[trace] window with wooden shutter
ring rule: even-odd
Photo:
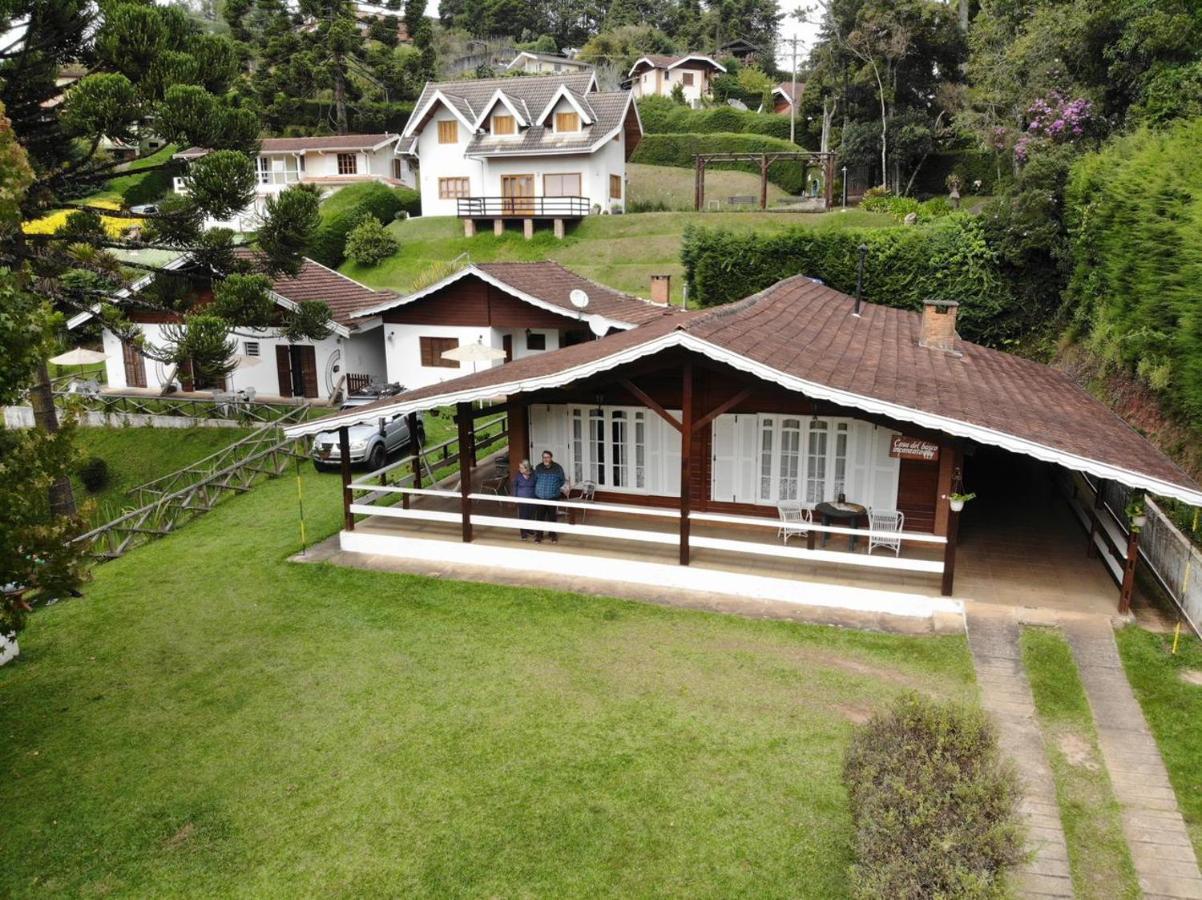
[[[442,199],[452,199],[464,197],[468,197],[470,193],[469,179],[461,177],[454,177],[450,178],[440,178],[438,182],[439,188],[439,197]]]
[[[611,174],[609,178],[609,195],[611,199],[622,199],[623,180],[621,176]]]
[[[457,338],[429,337],[419,337],[421,367],[435,367],[460,368],[458,361],[443,358],[442,354],[459,346]]]
[[[337,156],[337,169],[339,175],[353,175],[357,173],[357,155],[352,153],[339,153]]]
[[[581,175],[577,173],[569,173],[567,174],[550,174],[544,175],[544,196],[553,197],[562,197],[567,196],[574,197],[581,196]]]
[[[694,82],[694,74],[690,72],[683,72],[682,75],[682,82],[684,86],[693,86]]]
[[[579,115],[575,112],[555,113],[555,132],[575,132],[580,130]]]
[[[458,123],[454,120],[440,120],[438,123],[438,144],[453,144],[458,142]]]
[[[513,116],[509,115],[494,115],[492,118],[492,133],[495,135],[511,135],[515,133],[515,120]]]

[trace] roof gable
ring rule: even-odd
[[[700,63],[703,68],[708,66],[717,71],[725,73],[727,69],[711,57],[703,54],[687,54],[678,56],[655,54],[648,54],[639,58],[633,65],[628,73],[628,77],[633,75],[643,67],[650,69],[672,69],[692,63]]]
[[[565,85],[560,85],[547,102],[535,119],[535,124],[546,125],[548,118],[561,101],[566,100],[576,111],[580,118],[582,125],[593,125],[596,116],[585,98],[574,92]]]
[[[499,87],[483,106],[473,126],[473,131],[482,128],[498,104],[505,106],[514,117],[518,126],[527,127],[530,123],[530,113],[525,107],[525,103],[519,100],[512,99],[504,92]]]

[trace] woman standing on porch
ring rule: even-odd
[[[512,482],[512,497],[535,499],[535,489],[536,481],[529,460],[522,460]],[[532,521],[535,517],[536,505],[519,503],[518,508],[519,518],[525,521]],[[524,541],[536,533],[532,529],[521,528],[519,537]]]

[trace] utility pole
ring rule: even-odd
[[[790,94],[790,143],[796,144],[795,137],[795,128],[797,108],[797,44],[798,38],[794,35],[790,40],[792,51],[791,75],[792,79]]]

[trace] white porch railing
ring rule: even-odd
[[[544,531],[595,538],[650,544],[680,546],[679,531],[558,521],[533,521],[505,515],[480,513],[473,508],[476,504],[549,506],[574,511],[680,521],[679,509],[571,500],[543,500],[474,492],[466,496],[469,506],[467,521],[471,526]],[[780,558],[798,561],[937,575],[944,573],[944,559],[925,559],[787,546],[779,543],[689,533],[687,547]],[[350,503],[350,514],[462,525],[465,516],[461,510],[424,508],[406,503],[399,506],[380,502],[392,497],[416,497],[439,498],[451,504],[462,504],[464,497],[460,492],[441,488],[419,488],[396,484],[371,484],[362,480],[350,483],[351,492],[361,495]],[[805,523],[804,529],[817,535],[900,538],[904,542],[943,546],[948,542],[944,536],[918,532],[889,532]],[[700,512],[689,513],[690,523],[761,528],[778,531],[782,523],[776,519]]]

